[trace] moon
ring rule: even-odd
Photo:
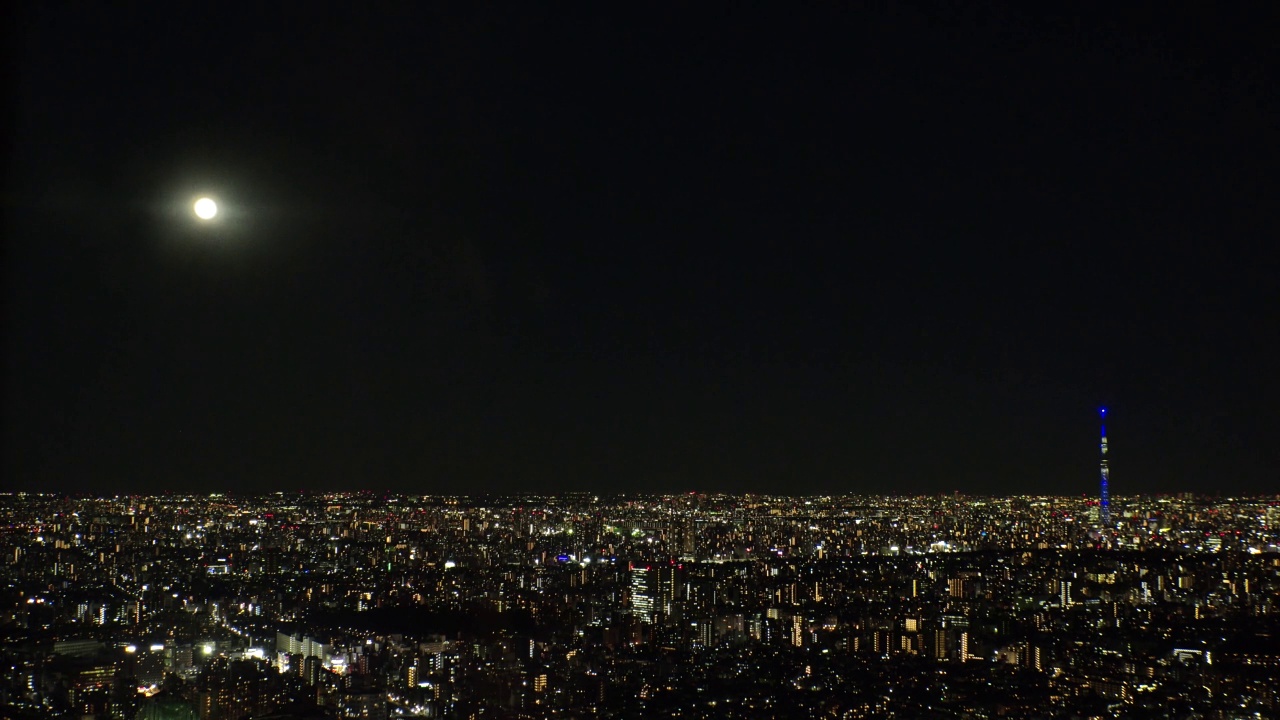
[[[217,215],[218,209],[217,205],[213,199],[203,197],[195,201],[193,208],[196,216],[203,220],[209,220],[213,218]]]

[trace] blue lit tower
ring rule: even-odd
[[[1106,408],[1100,408],[1101,423],[1100,468],[1101,481],[1100,504],[1100,517],[1102,526],[1110,526],[1109,489],[1108,485],[1109,471],[1107,453],[1108,449],[1105,423],[1106,419]]]

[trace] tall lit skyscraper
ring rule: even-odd
[[[652,622],[655,612],[657,583],[655,570],[650,566],[631,567],[630,574],[630,596],[632,613],[645,621]]]
[[[1109,526],[1111,521],[1109,503],[1109,471],[1107,454],[1108,447],[1105,423],[1106,419],[1106,408],[1100,408],[1101,423],[1100,466],[1101,481],[1100,496],[1100,517],[1101,523],[1104,527]]]
[[[630,571],[630,589],[632,614],[647,622],[665,624],[674,618],[677,613],[676,593],[677,589],[677,567],[669,564],[646,564],[644,565],[632,565]]]

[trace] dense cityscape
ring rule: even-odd
[[[147,2],[6,2],[8,130],[0,206],[4,364],[0,414],[0,720],[858,720],[1280,720],[1280,304],[1277,300],[1280,168],[1276,3],[433,3]]]
[[[0,496],[5,571],[0,716],[8,718],[323,718],[748,717],[911,718],[1276,717],[1280,705],[1280,497],[1111,496],[1108,525],[1093,497],[641,495],[414,496],[373,493],[82,497],[19,493]]]

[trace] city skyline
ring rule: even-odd
[[[1280,496],[1119,498],[1107,523],[1095,497],[784,497],[707,494],[459,498],[362,493],[273,493],[255,498],[182,494],[101,498],[0,494],[0,558],[8,577],[0,592],[0,713],[14,718],[338,720],[344,718],[639,718],[904,717],[949,720],[988,716],[1065,720],[1082,717],[1270,717],[1279,708]]]
[[[1107,406],[1116,442],[1108,461],[1116,494],[1265,492],[1280,478],[1279,304],[1275,300],[1275,101],[1280,95],[1255,7],[1074,10],[1068,16],[1037,7],[597,8],[569,15],[544,8],[437,8],[409,3],[306,15],[271,5],[80,7],[38,2],[12,10],[14,130],[3,183],[5,363],[2,443],[4,489],[91,494],[371,489],[421,493],[779,491],[807,494],[1099,494],[1097,408]]]

